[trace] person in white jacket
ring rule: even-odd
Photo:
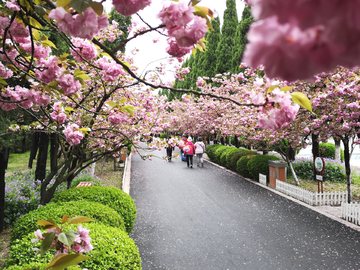
[[[203,166],[203,154],[205,151],[205,145],[202,141],[202,139],[200,136],[197,140],[197,141],[194,146],[195,146],[195,153],[197,157],[197,166],[200,167],[200,164],[202,168]]]

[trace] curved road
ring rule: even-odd
[[[135,201],[138,212],[132,237],[138,246],[142,260],[142,269],[147,270],[153,269],[186,270],[201,270],[217,269],[221,270],[250,269],[360,269],[360,233],[338,222],[243,179],[236,175],[206,162],[204,168],[187,168],[186,163],[178,159],[168,163],[158,159],[143,161],[137,154],[132,157],[130,194]],[[164,151],[154,153],[160,156],[166,155]]]

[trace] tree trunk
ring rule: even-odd
[[[335,160],[341,160],[341,152],[340,141],[341,143],[340,139],[335,139],[334,137],[335,145]]]
[[[0,151],[0,233],[4,230],[5,224],[5,220],[4,222],[5,216],[4,212],[5,210],[5,167],[7,166],[4,151]]]
[[[319,144],[318,139],[318,135],[312,134],[312,146],[313,162],[315,159],[315,157],[319,157],[320,155]],[[316,180],[316,173],[314,169],[314,171],[313,178],[315,182]]]
[[[52,172],[58,171],[57,170],[57,161],[59,144],[58,140],[58,136],[56,133],[52,133],[50,136],[50,168]]]
[[[352,195],[351,190],[351,180],[350,173],[351,175],[350,160],[350,156],[349,139],[347,138],[343,138],[345,139],[342,139],[344,146],[344,152],[345,164],[346,178],[347,184],[348,200],[348,204],[349,202],[350,204]]]
[[[31,141],[31,148],[29,160],[28,167],[30,169],[32,169],[33,163],[33,161],[36,157],[36,153],[38,148],[39,134],[38,132],[33,132],[31,136],[32,136]]]
[[[268,155],[269,151],[267,150],[263,150],[263,155]]]
[[[239,141],[237,136],[234,136],[235,146],[237,148],[239,148]]]
[[[4,162],[5,170],[8,168],[8,164],[10,152],[10,148],[8,147],[4,149],[4,156],[5,164]]]
[[[46,166],[48,150],[49,140],[49,135],[45,133],[41,133],[40,135],[39,146],[39,150],[38,154],[37,163],[35,174],[35,180],[39,180],[43,181],[45,179],[46,175]]]
[[[295,153],[294,149],[290,146],[288,148],[288,152],[287,154],[290,161],[294,161],[295,159]]]
[[[220,141],[222,145],[226,144],[224,142],[224,138],[222,137],[221,136]]]
[[[295,181],[297,186],[301,185],[300,184],[300,183],[294,170],[292,164],[291,160],[289,160],[288,164],[293,177]]]

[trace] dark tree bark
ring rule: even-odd
[[[239,141],[237,136],[234,136],[235,146],[237,148],[239,148]]]
[[[351,176],[350,159],[350,154],[349,139],[346,137],[342,139],[344,146],[344,153],[345,165],[346,177],[347,185],[348,199],[348,203],[351,203],[352,194],[351,191],[351,179],[350,174]]]
[[[30,169],[32,169],[33,163],[33,161],[36,157],[36,155],[38,147],[39,138],[39,134],[38,132],[34,132],[32,133],[31,144],[31,148],[29,160],[28,167]]]
[[[295,153],[294,149],[290,146],[288,148],[288,157],[290,161],[294,161],[295,159]]]
[[[0,231],[1,233],[4,229],[5,225],[4,219],[5,217],[4,213],[5,207],[5,169],[7,165],[6,159],[4,151],[1,151],[0,149]]]
[[[4,156],[5,160],[4,167],[5,165],[5,170],[8,168],[8,164],[10,152],[10,148],[8,147],[4,149]]]
[[[39,149],[38,153],[37,164],[35,174],[35,180],[39,180],[43,181],[45,179],[46,175],[46,166],[48,150],[49,140],[49,135],[45,133],[41,133],[40,135],[39,142]]]
[[[334,138],[335,144],[335,160],[341,160],[341,151],[340,142],[341,142],[339,138]]]
[[[59,144],[58,139],[58,135],[54,133],[53,132],[50,136],[50,168],[52,172],[56,172],[57,170],[57,164],[58,152]]]
[[[222,137],[221,136],[220,141],[222,145],[226,144],[224,142],[224,138]]]

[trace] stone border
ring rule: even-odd
[[[122,189],[125,193],[130,194],[130,186],[131,168],[131,158],[132,154],[130,153],[131,154],[127,156],[125,163],[123,175],[122,184]]]

